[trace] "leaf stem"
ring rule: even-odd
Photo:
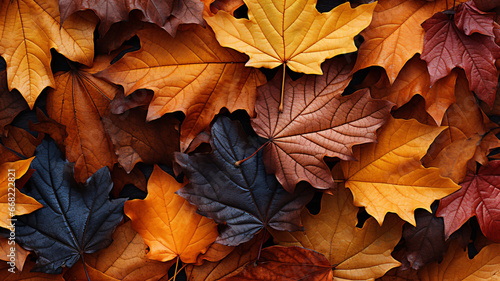
[[[249,156],[241,160],[236,161],[234,164],[237,168],[238,167],[244,162],[253,157],[259,151],[266,146],[272,141],[270,140],[268,140],[253,153]]]
[[[174,273],[173,281],[177,280],[176,279],[176,277],[178,273],[178,272],[179,256],[178,256],[176,261],[176,265]]]
[[[91,280],[87,271],[86,266],[84,259],[84,253],[81,253],[81,257],[83,265],[83,268],[86,275],[88,281],[92,281]]]
[[[183,270],[188,264],[183,264],[181,268],[178,270],[179,272]],[[176,276],[175,274],[174,276],[168,279],[168,281],[172,281],[172,278],[173,280]]]
[[[254,264],[254,266],[257,266],[257,264],[260,258],[263,245],[266,239],[267,230],[268,229],[264,228],[263,233],[263,235],[259,249],[258,255],[256,260]]]
[[[279,113],[282,113],[283,111],[283,104],[285,83],[286,67],[286,61],[283,65],[282,85],[281,90],[280,102],[279,109]]]

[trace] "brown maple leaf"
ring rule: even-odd
[[[103,124],[113,143],[116,155],[118,156],[118,161],[128,174],[129,174],[137,163],[142,162],[148,164],[165,164],[171,167],[174,159],[174,152],[179,150],[179,134],[176,128],[180,122],[172,116],[168,115],[146,123],[146,111],[141,109],[132,109],[120,115],[113,114],[103,117]]]
[[[259,88],[260,94],[256,103],[257,118],[252,119],[252,125],[257,134],[268,139],[268,144],[265,149],[264,159],[267,171],[276,175],[279,181],[286,190],[292,192],[299,181],[304,180],[310,182],[315,188],[326,189],[333,187],[333,181],[329,169],[323,160],[324,156],[337,157],[346,160],[354,160],[351,149],[352,145],[376,141],[376,130],[384,124],[392,104],[388,102],[372,100],[367,90],[361,91],[345,97],[340,95],[351,80],[350,72],[352,65],[346,62],[345,57],[340,57],[327,62],[323,66],[324,76],[306,76],[296,81],[285,78],[285,95],[283,113],[279,112],[281,76],[277,76],[269,83]]]
[[[138,33],[141,43],[141,50],[129,53],[117,62],[96,75],[124,86],[126,96],[138,89],[146,88],[155,91],[154,96],[149,106],[147,121],[154,120],[169,112],[181,111],[185,113],[186,117],[180,128],[180,151],[185,151],[195,136],[206,129],[216,114],[224,107],[231,111],[243,109],[253,115],[257,87],[265,82],[264,75],[255,69],[245,68],[246,57],[234,51],[221,47],[216,40],[212,31],[198,26],[193,26],[187,30],[179,31],[174,39],[159,28],[149,26]]]
[[[433,118],[436,124],[440,125],[447,108],[455,102],[455,84],[457,77],[457,72],[453,72],[438,81],[431,87],[429,76],[426,63],[422,60],[417,55],[407,62],[396,78],[392,85],[384,73],[377,83],[368,83],[367,85],[370,89],[373,98],[388,100],[396,104],[398,108],[409,102],[414,95],[421,95],[425,100],[425,109]],[[377,71],[378,69],[372,70]]]
[[[202,17],[203,5],[200,1],[192,0],[141,0],[137,1],[131,0],[112,0],[108,1],[94,0],[82,0],[78,1],[70,0],[59,0],[59,5],[61,12],[61,21],[65,21],[69,16],[78,11],[90,9],[95,12],[101,20],[99,31],[102,37],[107,32],[113,23],[128,20],[129,13],[133,10],[138,10],[142,12],[141,20],[147,22],[153,23],[161,27],[174,37],[179,24],[185,24],[192,23],[204,25]]]

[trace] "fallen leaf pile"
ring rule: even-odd
[[[0,261],[0,280],[152,280],[236,280],[500,280],[500,1],[467,0],[362,0],[340,1],[314,0],[13,0],[0,3]]]

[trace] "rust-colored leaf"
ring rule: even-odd
[[[16,116],[22,111],[28,108],[27,103],[24,101],[23,96],[16,91],[9,91],[7,84],[6,71],[0,71],[0,136],[7,136],[7,133],[5,129],[5,126],[11,123]]]
[[[433,118],[439,126],[448,107],[455,102],[455,84],[457,77],[457,72],[453,72],[438,81],[431,87],[429,74],[428,73],[426,63],[416,56],[407,62],[392,85],[385,75],[382,74],[381,80],[377,83],[370,86],[371,93],[372,97],[391,101],[400,107],[407,103],[415,95],[420,95],[426,100],[425,105],[425,109]]]
[[[455,94],[457,99],[456,103],[450,106],[444,115],[442,125],[447,126],[430,147],[425,157],[422,158],[422,163],[427,167],[432,166],[439,167],[441,171],[441,175],[452,178],[456,183],[460,183],[465,176],[469,160],[473,159],[486,164],[486,156],[490,149],[494,147],[498,144],[498,139],[492,134],[484,135],[495,125],[491,124],[488,118],[482,114],[481,110],[477,104],[472,92],[468,90],[468,82],[463,73],[459,74],[455,88]]]
[[[199,266],[189,265],[186,268],[186,273],[188,277],[188,281],[216,281],[225,279],[227,277],[232,276],[240,272],[248,263],[253,262],[257,259],[261,244],[263,240],[268,240],[269,234],[264,232],[260,232],[251,240],[236,247],[223,259],[219,261],[208,262],[208,260]],[[209,249],[207,253],[211,250]]]
[[[328,260],[322,255],[314,251],[299,247],[290,247],[272,246],[262,250],[261,256],[256,265],[248,265],[239,273],[223,280],[228,281],[251,280],[259,280],[263,281],[272,280],[282,280],[291,281],[295,280],[326,281],[333,280],[332,268]]]
[[[34,155],[36,147],[41,143],[44,137],[44,134],[39,134],[36,138],[27,131],[18,127],[9,125],[5,127],[8,131],[8,136],[0,138],[4,146],[15,153],[16,153],[16,159],[19,156],[26,158],[32,157]]]
[[[494,61],[500,58],[500,48],[495,42],[493,37],[475,33],[468,36],[461,31],[455,24],[457,17],[454,22],[448,15],[441,13],[437,13],[431,18],[425,21],[421,26],[426,30],[423,49],[421,58],[426,61],[432,85],[438,80],[450,73],[453,68],[458,67],[464,69],[468,79],[470,89],[476,93],[480,99],[486,102],[489,106],[493,105],[498,82],[498,72]]]
[[[109,104],[119,90],[119,88],[91,75],[83,69],[72,68],[72,70],[56,75],[55,80],[58,86],[53,90],[49,90],[47,98],[47,111],[50,118],[65,126],[68,136],[64,141],[66,157],[70,162],[75,162],[75,177],[79,182],[83,182],[98,170],[105,166],[112,168],[116,160],[112,144],[102,124],[102,118],[109,114]]]
[[[101,35],[105,34],[113,23],[127,20],[130,12],[133,10],[138,10],[142,12],[141,19],[143,21],[153,23],[161,27],[174,37],[179,24],[186,24],[190,23],[203,24],[202,14],[203,10],[203,2],[195,0],[116,0],[109,1],[91,0],[72,1],[74,0],[59,0],[59,4],[61,12],[61,20],[64,21],[71,15],[77,11],[92,9],[101,20],[99,31]]]
[[[185,113],[186,117],[180,129],[181,151],[185,151],[195,136],[205,129],[222,107],[226,107],[229,111],[244,109],[252,116],[256,95],[256,87],[264,83],[265,79],[262,73],[255,69],[245,68],[246,57],[234,51],[221,47],[216,40],[212,30],[194,26],[187,30],[179,31],[174,39],[159,28],[149,27],[138,32],[138,36],[141,40],[141,50],[127,54],[120,60],[97,75],[115,83],[123,85],[127,96],[138,89],[145,88],[153,90],[155,94],[149,106],[147,121],[154,120],[169,112],[181,111]],[[159,52],[162,56],[155,55]]]
[[[32,123],[30,122],[29,126],[31,130],[46,134],[50,136],[57,144],[60,150],[65,152],[64,141],[67,136],[66,127],[45,115],[41,109],[36,108],[37,119],[38,123]]]
[[[179,134],[177,129],[179,122],[172,115],[166,115],[158,119],[147,122],[146,117],[147,111],[140,109],[132,109],[120,115],[111,114],[102,119],[103,124],[113,143],[116,155],[118,156],[118,161],[128,174],[129,174],[137,163],[142,162],[148,164],[165,164],[171,167],[174,159],[174,152],[179,150]]]
[[[469,172],[461,184],[462,188],[458,191],[442,199],[437,212],[437,216],[443,217],[445,224],[445,229],[446,237],[448,237],[465,223],[471,216],[476,216],[482,231],[485,236],[489,239],[496,242],[500,242],[500,210],[498,200],[500,196],[500,161],[492,161],[486,166],[480,167],[477,172]]]

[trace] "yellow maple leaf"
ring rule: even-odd
[[[75,14],[68,18],[63,25],[60,24],[59,5],[56,0],[19,0],[15,1],[0,1],[0,53],[7,63],[7,78],[10,91],[14,88],[18,89],[32,109],[36,99],[43,89],[48,86],[54,87],[55,83],[50,66],[51,58],[50,48],[53,48],[67,58],[90,66],[94,57],[93,42],[93,32],[98,19],[88,15]]]
[[[237,19],[226,12],[220,11],[213,17],[206,16],[205,20],[215,31],[217,39],[222,46],[229,47],[247,54],[250,58],[245,66],[273,68],[286,64],[292,71],[310,74],[322,74],[321,63],[326,59],[337,55],[356,51],[357,49],[353,41],[354,36],[360,32],[370,24],[376,3],[362,5],[352,10],[349,3],[345,3],[326,13],[320,13],[315,9],[316,0],[245,0],[248,10],[248,19]]]
[[[355,206],[365,206],[367,212],[371,215],[381,224],[389,211],[397,214],[404,220],[415,225],[414,210],[419,207],[430,211],[430,206],[433,201],[446,196],[461,188],[450,179],[440,176],[440,170],[436,168],[424,168],[420,161],[433,141],[444,128],[430,126],[421,124],[414,120],[404,120],[389,118],[389,120],[379,133],[378,142],[360,146],[353,147],[353,155],[359,161],[344,161],[340,163],[346,180],[345,185],[353,192]]]

